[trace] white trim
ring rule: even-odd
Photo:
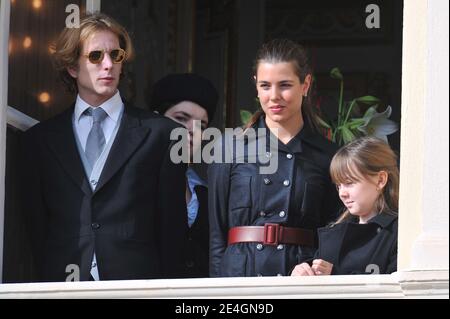
[[[63,298],[67,299],[80,298],[163,298],[177,299],[190,298],[205,299],[209,298],[220,299],[268,299],[341,298],[448,298],[449,294],[448,270],[446,271],[426,271],[395,273],[391,275],[371,275],[291,277],[212,278],[165,280],[113,281],[89,282],[51,283],[11,284],[0,285],[0,299],[43,298]]]
[[[399,246],[398,265],[399,269],[408,269],[411,261],[412,245],[415,239],[420,236],[422,220],[422,190],[423,180],[422,176],[424,143],[424,127],[423,123],[425,98],[426,50],[426,39],[427,35],[426,24],[427,1],[419,0],[409,0],[404,2],[402,77],[401,141],[399,207]],[[410,50],[414,47],[413,53]]]
[[[100,12],[101,8],[101,0],[86,0],[86,9],[87,13],[89,13]]]
[[[403,43],[402,104],[400,178],[398,254],[398,270],[449,269],[449,149],[448,136],[449,124],[448,120],[449,106],[448,73],[443,71],[448,69],[448,56],[449,52],[448,29],[449,14],[448,1],[442,0],[425,1],[421,0],[409,0],[404,2]]]
[[[33,126],[38,123],[39,123],[39,121],[23,113],[12,107],[8,106],[7,109],[7,124],[12,126],[23,131],[25,131]]]
[[[0,3],[0,80],[0,283],[2,282],[3,268],[4,222],[5,185],[6,150],[6,128],[7,116],[6,111],[8,91],[8,73],[9,35],[10,13],[10,0],[2,0]]]

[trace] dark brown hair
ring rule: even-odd
[[[288,62],[293,64],[295,74],[297,75],[301,83],[303,84],[307,75],[312,75],[312,70],[307,52],[302,46],[288,39],[274,39],[262,45],[257,54],[254,64],[253,70],[255,77],[257,74],[258,66],[263,62],[276,63]],[[312,94],[308,94],[303,100],[302,109],[303,116],[305,117],[311,127],[317,130],[320,128],[317,119],[317,112],[312,103]],[[246,127],[248,128],[254,125],[264,113],[262,110],[258,110],[250,120]]]
[[[134,52],[131,40],[126,30],[121,25],[111,18],[104,14],[99,13],[96,13],[85,16],[80,22],[79,28],[66,28],[62,31],[53,47],[54,51],[53,56],[53,63],[67,89],[73,93],[77,92],[76,80],[68,73],[67,68],[77,68],[79,59],[83,45],[90,36],[100,31],[109,31],[115,34],[119,39],[120,48],[126,51],[126,61],[133,58]]]

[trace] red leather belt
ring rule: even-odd
[[[307,246],[314,246],[314,233],[312,230],[306,229],[287,227],[277,224],[268,223],[263,226],[240,226],[231,228],[228,233],[228,245],[244,242],[259,242],[265,245],[271,245],[275,246],[279,244],[289,244]]]

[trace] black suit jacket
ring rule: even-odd
[[[208,206],[208,191],[207,187],[200,185],[196,185],[195,190],[199,203],[197,218],[188,231],[188,239],[184,250],[185,256],[185,275],[190,278],[205,277],[209,277],[209,229]]]
[[[24,151],[29,164],[25,173],[25,212],[29,222],[33,252],[37,268],[37,281],[65,281],[68,275],[66,267],[79,266],[81,280],[88,280],[94,251],[96,255],[100,278],[104,280],[110,280],[182,277],[182,251],[187,229],[185,194],[185,164],[172,164],[170,157],[170,131],[178,126],[171,120],[136,108],[126,106],[118,132],[94,192],[90,188],[78,151],[72,126],[73,108],[50,120],[39,124],[27,131],[25,135]]]

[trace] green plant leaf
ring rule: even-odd
[[[377,106],[373,106],[368,109],[367,110],[363,117],[366,121],[369,121],[371,117],[372,118],[377,112],[376,111]]]
[[[342,126],[341,128],[343,140],[344,144],[346,144],[354,140],[356,137],[347,126]]]
[[[246,125],[250,120],[253,115],[252,113],[246,110],[241,110],[240,113],[241,121],[243,125]]]
[[[339,68],[336,67],[332,69],[330,73],[331,78],[339,80],[343,80],[343,76],[339,69]]]
[[[372,105],[377,104],[381,101],[376,97],[372,96],[367,95],[369,96],[363,96],[356,99],[356,100],[358,103],[362,103],[368,105]]]
[[[321,118],[318,116],[317,115],[317,119],[320,125],[328,129],[331,129],[331,126],[327,123]]]
[[[349,129],[356,129],[364,124],[365,124],[365,120],[363,119],[353,119],[349,121],[348,124]]]

